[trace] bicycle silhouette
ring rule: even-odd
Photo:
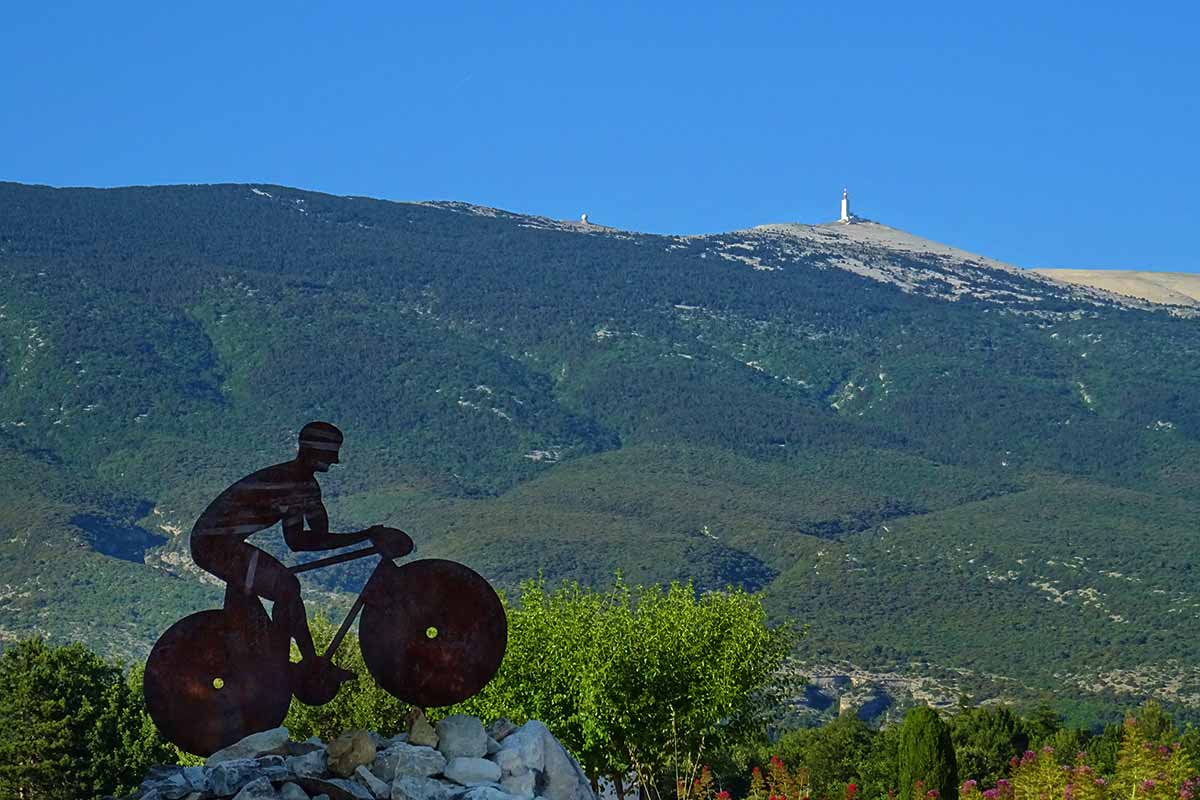
[[[388,693],[419,708],[459,703],[481,690],[500,667],[507,641],[507,621],[498,596],[486,580],[465,565],[442,559],[415,560],[399,566],[392,560],[412,554],[413,540],[401,530],[378,525],[352,534],[331,534],[314,473],[327,471],[337,459],[343,435],[332,425],[316,421],[302,428],[297,459],[260,470],[236,482],[211,503],[192,530],[191,550],[198,565],[227,582],[223,608],[194,613],[173,624],[156,642],[147,661],[143,686],[147,710],[163,736],[186,751],[206,756],[255,732],[280,726],[293,697],[309,705],[327,704],[353,675],[333,664],[332,659],[360,613],[359,645],[370,676]],[[372,555],[382,556],[323,655],[317,656],[307,625],[297,574]],[[334,549],[371,540],[372,546],[288,567],[244,541],[250,536],[281,521],[286,542],[294,550]],[[304,659],[296,664],[290,658],[293,637]],[[275,602],[269,617],[260,596]]]
[[[331,701],[341,685],[318,674],[297,675],[290,660],[290,637],[267,614],[260,599],[229,586],[226,591],[224,609],[197,612],[175,623],[158,639],[147,662],[144,687],[147,710],[163,735],[186,751],[206,756],[254,732],[277,727],[285,718],[292,696],[312,706]],[[480,575],[460,563],[439,559],[417,560],[398,566],[384,557],[376,567],[324,653],[326,659],[333,657],[361,611],[359,642],[368,672],[387,693],[418,707],[444,706],[459,702],[479,692],[498,669],[506,647],[507,628],[504,611],[494,590]],[[374,546],[292,567],[298,573],[378,553]]]

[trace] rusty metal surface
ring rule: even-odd
[[[147,662],[143,685],[147,710],[163,736],[188,752],[206,756],[243,738],[248,733],[277,727],[285,718],[291,698],[288,676],[288,646],[275,635],[259,603],[258,616],[223,610],[202,611],[183,618],[166,631],[154,646]]]
[[[376,569],[363,593],[365,605],[360,626],[360,642],[365,663],[378,684],[395,697],[421,707],[443,706],[459,702],[479,692],[500,667],[507,643],[507,620],[498,596],[486,580],[463,564],[441,559],[425,559],[398,566],[385,561]]]

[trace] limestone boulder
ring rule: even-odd
[[[392,785],[391,800],[449,800],[452,790],[456,792],[460,791],[462,787],[451,785],[433,778],[410,775],[403,775],[396,778]]]
[[[296,783],[290,781],[284,783],[279,790],[281,800],[310,800],[309,795]]]
[[[529,771],[517,750],[502,748],[490,757],[501,769],[503,774],[511,774],[521,771]]]
[[[315,738],[302,743],[289,742],[283,727],[249,737],[213,757],[213,763],[200,767],[152,767],[135,796],[144,800],[466,800],[596,800],[587,779],[577,762],[540,722],[532,721],[510,731],[494,723],[491,736],[477,718],[457,714],[428,729],[442,750],[408,741],[412,733],[385,739],[364,730],[348,731],[327,746]],[[421,735],[419,714],[412,727]]]
[[[301,778],[312,778],[324,776],[328,771],[326,750],[322,748],[303,755],[290,757],[285,760],[286,767],[295,776]]]
[[[259,774],[272,782],[281,783],[291,778],[291,773],[286,764],[286,760],[283,756],[275,755],[258,757],[255,761],[258,766]]]
[[[460,795],[458,800],[522,800],[519,797],[509,794],[502,790],[491,786],[478,786],[469,789],[464,793]]]
[[[391,786],[386,782],[376,777],[365,765],[361,765],[356,768],[353,780],[368,789],[377,800],[386,800],[390,797],[391,791]]]
[[[254,759],[246,758],[223,762],[206,770],[208,788],[208,792],[219,797],[226,797],[235,795],[244,786],[258,777],[258,762]]]
[[[487,753],[487,735],[480,720],[476,717],[460,714],[456,714],[437,721],[436,730],[439,742],[437,749],[450,761],[458,757],[473,758],[483,758]]]
[[[578,764],[558,741],[547,733],[543,745],[543,759],[544,765],[537,792],[548,800],[596,800],[589,781]]]
[[[277,792],[269,779],[265,777],[258,777],[248,783],[235,795],[234,800],[279,800],[279,793]]]
[[[515,752],[521,763],[528,769],[541,772],[544,766],[545,739],[552,737],[543,723],[535,720],[530,720],[501,741],[501,751],[508,750]],[[495,757],[500,757],[498,752]]]
[[[463,786],[472,786],[496,783],[500,781],[502,774],[501,767],[494,762],[484,758],[460,757],[450,759],[444,770],[445,777]]]
[[[431,747],[437,747],[439,743],[437,734],[422,713],[418,710],[413,716],[410,722],[408,732],[408,744]]]
[[[265,755],[288,754],[289,733],[287,727],[279,727],[273,729],[252,734],[225,748],[221,749],[209,756],[205,762],[206,766],[214,766],[223,762],[246,758],[257,758]]]
[[[316,737],[312,737],[302,742],[288,741],[286,748],[286,752],[281,755],[294,756],[304,755],[319,750],[325,751],[325,746],[323,742]]]
[[[141,783],[137,792],[139,798],[152,793],[158,798],[163,799],[162,790],[166,785],[180,783],[184,780],[180,769],[174,766],[154,765],[148,770]]]
[[[529,770],[524,770],[519,773],[506,775],[500,780],[500,787],[507,793],[527,799],[534,797],[536,786],[536,773]]]
[[[207,791],[208,785],[207,768],[200,766],[191,766],[182,768],[182,774],[187,781],[193,793],[196,792],[203,793]],[[174,798],[167,798],[167,800],[174,800]]]
[[[305,778],[298,781],[299,785],[308,793],[313,796],[326,795],[329,800],[376,800],[370,791],[357,783],[346,779],[334,778]]]
[[[327,746],[328,764],[329,772],[341,778],[347,778],[353,775],[358,766],[371,764],[376,758],[377,753],[375,743],[369,731],[360,729],[345,732]]]
[[[488,735],[498,742],[501,741],[517,729],[517,727],[512,721],[505,717],[502,717],[489,724],[485,730]]]
[[[384,781],[391,781],[400,776],[411,776],[428,777],[439,774],[443,771],[447,763],[446,758],[438,751],[430,747],[418,746],[407,743],[398,743],[377,754],[370,767],[372,773]]]
[[[184,771],[176,767],[154,767],[142,783],[140,789],[142,796],[152,793],[161,800],[181,800],[196,790]],[[204,780],[205,786],[208,781]]]

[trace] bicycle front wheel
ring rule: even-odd
[[[505,612],[497,594],[484,578],[461,563],[439,559],[424,559],[397,566],[386,561],[378,566],[363,594],[365,604],[359,630],[361,650],[369,671],[380,686],[397,698],[419,707],[445,706],[460,702],[479,692],[499,669],[507,645],[507,624]]]

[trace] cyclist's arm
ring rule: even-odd
[[[318,498],[315,502],[309,503],[302,509],[296,509],[285,513],[282,521],[285,543],[294,551],[309,551],[333,549],[360,543],[369,539],[369,531],[361,531],[350,533],[331,533],[328,529],[328,518],[326,510]],[[308,523],[308,529],[303,525],[306,519]]]

